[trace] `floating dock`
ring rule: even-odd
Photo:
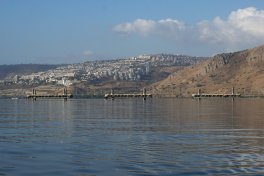
[[[152,94],[148,94],[146,93],[146,89],[143,89],[143,93],[141,94],[115,94],[112,89],[110,94],[105,94],[104,97],[106,99],[123,98],[143,98],[145,100],[147,98],[152,98]]]
[[[192,94],[192,97],[195,98],[211,97],[224,97],[224,98],[228,97],[233,98],[237,97],[241,97],[241,94],[235,94],[234,87],[232,89],[232,93],[230,94],[224,94],[226,93],[222,94],[220,93],[211,94],[205,93],[201,93],[200,89],[198,89],[198,93],[196,94]]]
[[[234,97],[232,98],[237,97],[241,97],[241,94],[192,94],[192,97],[196,98],[209,97],[232,97],[230,98]]]
[[[25,98],[30,99],[31,99],[35,100],[40,98],[43,99],[62,99],[67,100],[68,98],[72,98],[73,96],[72,94],[68,94],[67,91],[67,89],[65,89],[63,90],[63,94],[57,95],[42,94],[38,94],[37,96],[37,92],[34,88],[32,94],[33,95],[29,95]]]
[[[65,99],[66,98],[71,98],[74,96],[70,95],[28,95],[27,98],[30,99],[45,98],[55,98],[53,99],[58,98],[60,99],[63,98]]]
[[[144,94],[146,95],[140,94],[106,94],[105,93],[104,98],[108,99],[109,98],[114,98],[119,97],[122,98],[120,97],[126,98],[130,98],[128,97],[133,98],[143,98],[152,97],[152,94]]]

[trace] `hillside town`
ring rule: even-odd
[[[17,75],[10,76],[3,80],[1,80],[0,84],[7,84],[30,85],[51,84],[63,85],[68,86],[74,83],[79,81],[88,82],[95,82],[107,80],[124,81],[132,81],[149,80],[151,74],[155,68],[167,67],[176,66],[185,66],[192,65],[196,63],[200,60],[205,59],[200,57],[194,57],[182,55],[160,54],[154,55],[142,55],[125,59],[108,60],[90,61],[82,63],[76,64],[71,64],[58,67],[47,71],[37,72],[29,74],[25,74]]]

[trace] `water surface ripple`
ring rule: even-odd
[[[153,98],[146,101],[139,99],[117,99],[113,100],[93,99],[72,99],[67,101],[59,100],[39,100],[35,101],[25,100],[12,100],[0,99],[0,175],[106,175],[110,176],[127,175],[135,176],[152,175],[257,175],[264,175],[264,99],[195,99],[157,99]]]

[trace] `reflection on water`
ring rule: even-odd
[[[264,99],[219,99],[149,99],[145,101],[138,99],[117,99],[113,101],[99,99],[77,100],[70,100],[66,102],[62,100],[39,100],[34,102],[26,100],[0,100],[0,175],[263,175],[264,168]]]

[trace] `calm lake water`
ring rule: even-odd
[[[35,101],[25,100],[0,100],[0,175],[105,175],[109,176],[140,175],[264,175],[264,99],[215,99],[152,99],[145,101],[141,99],[117,99],[113,100],[95,99],[72,99],[67,101],[59,100],[39,100]]]

